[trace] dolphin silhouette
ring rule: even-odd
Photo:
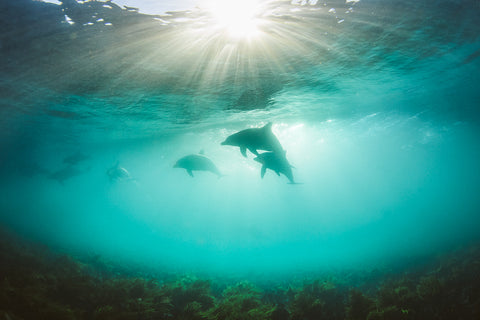
[[[118,159],[115,164],[115,165],[108,169],[106,173],[108,176],[111,182],[115,181],[124,180],[134,180],[131,176],[128,170],[121,166],[120,165]]]
[[[68,156],[63,159],[63,163],[70,165],[74,165],[86,160],[90,158],[89,157],[88,155],[85,155],[79,151],[75,153]]]
[[[84,172],[71,165],[70,165],[63,168],[49,174],[47,177],[51,179],[56,180],[62,185],[64,185],[65,180],[67,180],[71,178],[79,175],[83,173]]]
[[[279,176],[283,174],[288,178],[291,184],[298,184],[294,180],[292,171],[291,169],[292,167],[286,158],[286,150],[281,153],[269,152],[265,152],[258,155],[254,160],[262,164],[261,173],[262,180],[265,174],[267,169],[271,169],[273,171]]]
[[[259,155],[257,151],[258,150],[272,151],[278,153],[282,153],[283,149],[279,141],[272,131],[272,123],[267,123],[264,127],[258,128],[252,128],[243,130],[229,136],[220,145],[225,145],[238,146],[243,156],[247,157],[246,151],[247,149],[254,154],[258,156]]]
[[[183,157],[178,160],[174,166],[174,168],[184,168],[191,177],[194,177],[193,171],[207,171],[211,172],[215,174],[219,177],[223,176],[219,170],[211,160],[207,157],[202,154],[192,154]]]

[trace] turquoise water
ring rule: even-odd
[[[95,7],[95,18],[86,4],[57,5],[18,0],[2,2],[1,70],[0,151],[0,218],[3,225],[34,240],[73,254],[95,254],[121,261],[131,261],[163,270],[194,273],[251,275],[256,274],[284,275],[333,269],[366,269],[398,264],[479,241],[480,123],[480,49],[478,19],[479,1],[336,1],[301,4],[274,1],[264,3],[258,16],[258,35],[247,38],[232,37],[215,24],[210,13],[200,7],[159,17]],[[244,129],[262,126],[269,122],[285,151],[299,185],[287,185],[288,179],[269,170],[261,180],[259,163],[242,156],[237,148],[219,145],[227,136]],[[197,172],[194,178],[173,166],[179,158],[203,151],[225,175],[219,178],[209,172]],[[107,171],[118,162],[131,177],[110,180]]]

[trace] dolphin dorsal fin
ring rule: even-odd
[[[266,130],[271,130],[272,126],[272,122],[269,122],[262,128]]]

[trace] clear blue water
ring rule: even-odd
[[[336,1],[304,5],[272,1],[262,6],[260,34],[252,39],[232,39],[215,26],[209,13],[198,8],[161,17],[162,21],[134,13],[117,16],[103,11],[70,17],[76,23],[69,25],[59,5],[25,1],[3,1],[0,6],[2,18],[0,89],[0,223],[40,242],[73,253],[92,253],[123,261],[133,261],[160,269],[225,274],[281,274],[337,268],[375,268],[445,251],[478,240],[480,223],[480,90],[480,31],[477,20],[480,10],[479,1]],[[219,145],[229,134],[273,122],[273,131],[286,151],[298,186],[270,171],[261,180],[259,163],[242,156],[237,148]],[[198,172],[193,179],[184,170],[172,168],[178,158],[204,150],[226,176],[219,178],[207,172]],[[110,180],[106,172],[117,162],[131,174],[131,179]],[[83,154],[85,158],[69,164],[68,156]]]

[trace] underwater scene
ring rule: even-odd
[[[79,1],[1,0],[0,13],[0,319],[142,319],[275,320],[480,319],[480,0],[293,0],[195,0],[161,1],[135,0]]]

